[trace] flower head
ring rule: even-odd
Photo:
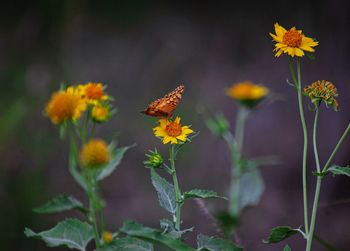
[[[107,231],[106,230],[103,234],[102,238],[103,238],[104,243],[105,243],[107,244],[112,242],[113,238],[113,234],[111,232]]]
[[[302,57],[305,55],[304,51],[309,52],[313,52],[315,51],[313,47],[317,46],[319,43],[313,39],[305,36],[302,32],[302,30],[298,30],[294,27],[288,30],[281,26],[276,22],[274,26],[275,30],[275,34],[270,33],[270,35],[276,43],[274,51],[276,52],[275,57],[279,57],[283,53],[285,53],[292,57],[296,56],[298,57]]]
[[[305,95],[309,97],[314,104],[319,105],[319,103],[323,101],[328,106],[334,107],[332,108],[337,111],[339,107],[339,104],[335,97],[338,97],[338,93],[336,88],[331,82],[324,80],[317,80],[310,85],[305,87],[304,90]]]
[[[105,101],[109,99],[109,97],[105,92],[105,86],[101,83],[95,83],[89,82],[89,83],[82,85],[78,85],[76,89],[78,91],[82,98],[86,99],[86,100],[89,104],[96,105],[100,102],[103,101]]]
[[[80,162],[81,166],[85,168],[96,167],[100,167],[108,163],[110,159],[110,153],[107,145],[105,141],[100,139],[92,139],[86,143],[82,148],[80,152]]]
[[[163,163],[163,159],[162,155],[157,152],[157,150],[153,151],[150,151],[150,154],[146,154],[146,155],[148,158],[149,159],[143,162],[146,167],[151,168],[156,168],[160,167]]]
[[[267,96],[269,92],[268,88],[265,87],[261,85],[255,84],[249,81],[243,81],[245,82],[236,83],[226,90],[226,94],[234,99],[240,103],[248,107],[253,107],[257,104]]]
[[[187,136],[192,133],[193,133],[193,130],[188,126],[182,126],[180,123],[180,117],[176,117],[174,121],[163,118],[159,120],[159,126],[158,126],[154,128],[153,129],[155,136],[163,138],[163,144],[171,143],[172,144],[178,144],[178,141],[182,142],[186,142],[187,140]]]
[[[104,106],[99,104],[94,106],[93,107],[91,110],[91,117],[94,121],[98,123],[102,123],[108,121],[111,116],[111,114],[110,109],[106,106]]]
[[[66,91],[59,91],[53,94],[45,109],[47,115],[51,120],[55,124],[59,124],[66,120],[78,120],[81,116],[81,115],[86,109],[86,104],[84,100],[75,92],[74,93],[73,87],[68,87]]]

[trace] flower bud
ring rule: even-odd
[[[318,80],[309,85],[304,88],[304,94],[310,98],[312,103],[313,103],[318,106],[319,106],[322,101],[326,104],[327,107],[331,106],[337,112],[339,108],[339,104],[335,97],[338,97],[338,93],[337,89],[331,82],[324,80]]]
[[[113,234],[111,232],[107,231],[104,232],[102,238],[103,236],[103,242],[107,244],[112,242],[113,238]]]
[[[149,168],[159,168],[163,163],[163,157],[158,153],[156,149],[154,150],[156,151],[150,151],[150,154],[146,154],[146,155],[148,158],[149,159],[143,162],[146,167]]]

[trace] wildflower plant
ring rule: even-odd
[[[162,244],[173,250],[234,250],[243,250],[232,242],[227,240],[215,237],[211,237],[201,234],[197,236],[197,241],[198,245],[197,249],[191,247],[183,241],[186,233],[192,232],[193,227],[189,227],[183,228],[182,213],[182,207],[189,199],[196,199],[223,198],[213,191],[202,189],[194,189],[183,192],[180,187],[180,183],[177,174],[176,161],[179,156],[180,150],[184,149],[184,146],[192,141],[196,135],[190,125],[182,125],[180,116],[175,116],[175,118],[169,117],[159,117],[157,126],[153,128],[154,135],[161,140],[162,144],[168,146],[168,157],[164,158],[162,154],[156,150],[150,152],[146,155],[147,159],[144,163],[145,167],[150,169],[152,183],[157,193],[160,205],[172,216],[168,219],[160,219],[160,230],[148,228],[134,222],[128,222],[123,226],[126,228],[137,228],[137,232],[133,231],[126,232],[133,237],[142,238],[152,242]],[[170,176],[171,182],[164,178],[164,174]],[[148,110],[149,115],[153,115],[155,112]],[[171,100],[171,94],[167,96]]]
[[[110,232],[105,229],[105,225],[103,211],[105,204],[99,189],[101,181],[113,173],[122,160],[123,156],[130,146],[117,148],[115,142],[108,143],[104,140],[95,136],[95,126],[99,123],[105,123],[110,119],[115,110],[111,101],[113,100],[110,96],[106,94],[104,85],[100,83],[90,83],[66,87],[62,86],[60,90],[54,93],[48,103],[45,110],[45,114],[52,122],[60,128],[60,135],[63,140],[68,136],[70,142],[69,163],[69,170],[76,182],[80,185],[87,195],[88,201],[88,207],[73,196],[67,195],[59,195],[41,206],[34,209],[36,213],[50,214],[74,210],[81,212],[83,219],[72,218],[61,221],[54,227],[48,230],[37,233],[26,227],[25,234],[28,237],[32,237],[43,240],[50,247],[64,246],[71,249],[76,249],[85,251],[90,241],[94,240],[96,249],[100,249],[111,243],[115,236]]]
[[[223,114],[218,114],[212,117],[207,118],[206,125],[214,135],[225,140],[229,149],[231,158],[231,169],[230,178],[228,207],[227,211],[218,213],[217,218],[221,227],[227,238],[232,238],[232,236],[237,239],[237,234],[236,229],[239,223],[239,219],[244,209],[250,206],[254,206],[258,204],[262,195],[264,188],[264,184],[260,172],[259,167],[268,164],[272,164],[276,161],[270,157],[252,159],[245,156],[243,149],[246,121],[251,114],[258,106],[269,94],[269,89],[265,86],[256,84],[250,81],[245,81],[234,84],[226,90],[226,94],[238,104],[238,111],[236,117],[236,123],[233,134],[231,131],[231,125]]]
[[[324,178],[330,173],[334,175],[345,175],[350,176],[350,168],[334,165],[333,160],[337,152],[350,130],[350,122],[325,163],[322,166],[318,153],[317,129],[319,116],[323,108],[323,103],[328,107],[332,107],[335,111],[339,111],[339,104],[337,100],[338,92],[336,88],[331,82],[324,80],[318,80],[307,86],[303,87],[301,76],[301,61],[305,54],[314,52],[316,47],[319,43],[315,40],[304,35],[301,30],[298,30],[294,27],[288,30],[276,23],[275,26],[275,34],[269,33],[275,42],[276,58],[286,53],[289,58],[289,67],[291,75],[293,81],[291,85],[295,88],[298,99],[298,104],[304,139],[303,149],[302,174],[303,194],[304,216],[304,223],[303,227],[296,228],[288,227],[277,227],[272,230],[266,243],[277,243],[299,232],[306,241],[306,251],[310,251],[314,239],[318,240],[321,245],[325,245],[323,240],[315,237],[315,231],[317,211],[321,185]],[[310,190],[307,186],[307,171],[310,167],[307,166],[308,142],[309,138],[307,126],[304,113],[303,96],[310,100],[314,107],[312,110],[314,113],[314,121],[312,129],[312,137],[313,153],[315,161],[315,167],[313,173],[316,179],[316,184],[312,206],[311,217],[309,214],[308,208],[309,202],[307,194]]]

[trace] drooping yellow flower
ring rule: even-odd
[[[163,144],[171,143],[172,144],[178,144],[178,141],[185,142],[187,141],[187,136],[192,133],[193,133],[193,130],[188,126],[182,126],[180,123],[180,117],[176,117],[174,121],[163,118],[159,120],[159,126],[153,128],[154,133],[156,137],[161,137],[162,139]]]
[[[269,91],[265,86],[259,85],[249,81],[243,81],[245,82],[240,82],[232,85],[231,87],[226,90],[226,94],[242,104],[246,106],[251,107],[255,106],[257,104],[268,95]]]
[[[305,55],[304,51],[309,52],[313,52],[315,51],[313,47],[317,46],[319,43],[313,39],[305,36],[302,32],[302,30],[298,30],[294,27],[288,30],[281,26],[276,22],[274,26],[275,30],[275,34],[269,33],[272,38],[276,42],[274,51],[276,52],[275,57],[279,57],[283,53],[285,53],[292,57],[296,56],[298,57],[302,57]]]
[[[109,97],[105,92],[105,86],[101,83],[95,83],[89,82],[89,83],[82,85],[78,85],[76,89],[80,94],[88,103],[93,105],[97,105],[99,102],[108,100],[110,98]]]
[[[101,139],[92,139],[86,143],[82,148],[80,152],[80,163],[83,168],[98,167],[102,166],[108,163],[110,159],[110,153],[107,145],[105,141]]]
[[[98,105],[93,106],[92,110],[91,111],[91,117],[95,122],[102,123],[108,121],[110,117],[110,111],[108,107],[101,105],[98,104]]]
[[[338,97],[338,93],[337,89],[331,82],[324,80],[317,80],[310,85],[305,87],[304,90],[305,95],[309,97],[314,104],[319,105],[319,103],[323,101],[328,106],[334,107],[332,108],[337,111],[339,107],[339,104],[335,97]]]
[[[78,95],[74,91],[72,87],[68,87],[66,91],[59,91],[53,94],[45,109],[47,115],[51,120],[53,124],[59,124],[66,120],[78,120],[81,116],[81,115],[86,109],[86,102]]]
[[[113,234],[111,232],[107,231],[106,230],[103,234],[103,239],[104,243],[105,243],[107,244],[112,242],[113,240]]]

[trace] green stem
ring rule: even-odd
[[[315,116],[314,120],[313,133],[313,144],[314,152],[316,167],[318,174],[321,170],[320,169],[320,165],[318,152],[317,147],[317,128],[319,113],[319,106],[316,106]]]
[[[304,113],[302,99],[301,76],[300,63],[300,59],[297,59],[297,76],[298,78],[296,80],[295,74],[293,69],[293,65],[291,60],[291,58],[289,62],[289,66],[291,73],[291,75],[297,90],[298,98],[298,102],[300,118],[302,126],[304,139],[303,150],[302,176],[303,192],[304,216],[305,234],[308,234],[309,231],[308,226],[309,226],[308,219],[308,214],[307,191],[307,153],[308,139],[306,123]]]
[[[180,190],[176,172],[175,163],[175,146],[171,144],[170,149],[170,161],[171,173],[175,190],[176,202],[177,205],[176,210],[174,217],[175,228],[179,231],[180,231],[181,219],[181,209],[182,205],[181,196],[181,192]]]
[[[310,230],[308,235],[307,236],[307,242],[306,251],[310,251],[311,249],[312,242],[314,233],[316,218],[318,204],[320,191],[322,179],[324,177],[317,177],[317,181],[316,185],[314,201],[313,205],[312,214],[310,225]]]
[[[95,237],[95,242],[96,248],[99,248],[100,246],[100,239],[97,222],[96,215],[96,207],[95,209],[96,201],[95,186],[95,182],[93,181],[94,177],[92,177],[91,173],[86,173],[86,178],[88,185],[89,208],[90,215],[89,219],[92,225],[93,225],[93,229]]]
[[[243,150],[244,137],[244,133],[245,123],[247,118],[249,114],[249,110],[243,107],[240,107],[237,114],[236,121],[235,134],[234,138],[230,133],[225,136],[225,139],[229,146],[231,151],[231,174],[229,206],[229,211],[233,216],[238,217],[239,215],[239,206],[240,184],[240,177],[242,172],[240,163],[242,148]]]
[[[311,250],[316,220],[317,210],[319,200],[319,196],[321,187],[322,177],[317,177],[317,181],[316,186],[314,200],[313,204],[311,220],[310,225],[310,230],[308,234],[307,235],[307,243],[306,250],[309,251]],[[319,105],[316,105],[315,117],[314,121],[313,132],[313,142],[314,154],[317,172],[320,172],[320,166],[318,153],[317,146],[317,128],[319,113]]]
[[[330,156],[323,168],[322,171],[322,172],[326,172],[328,169],[339,148],[345,139],[348,134],[350,130],[350,123],[349,123],[343,134],[339,140],[333,151]]]

